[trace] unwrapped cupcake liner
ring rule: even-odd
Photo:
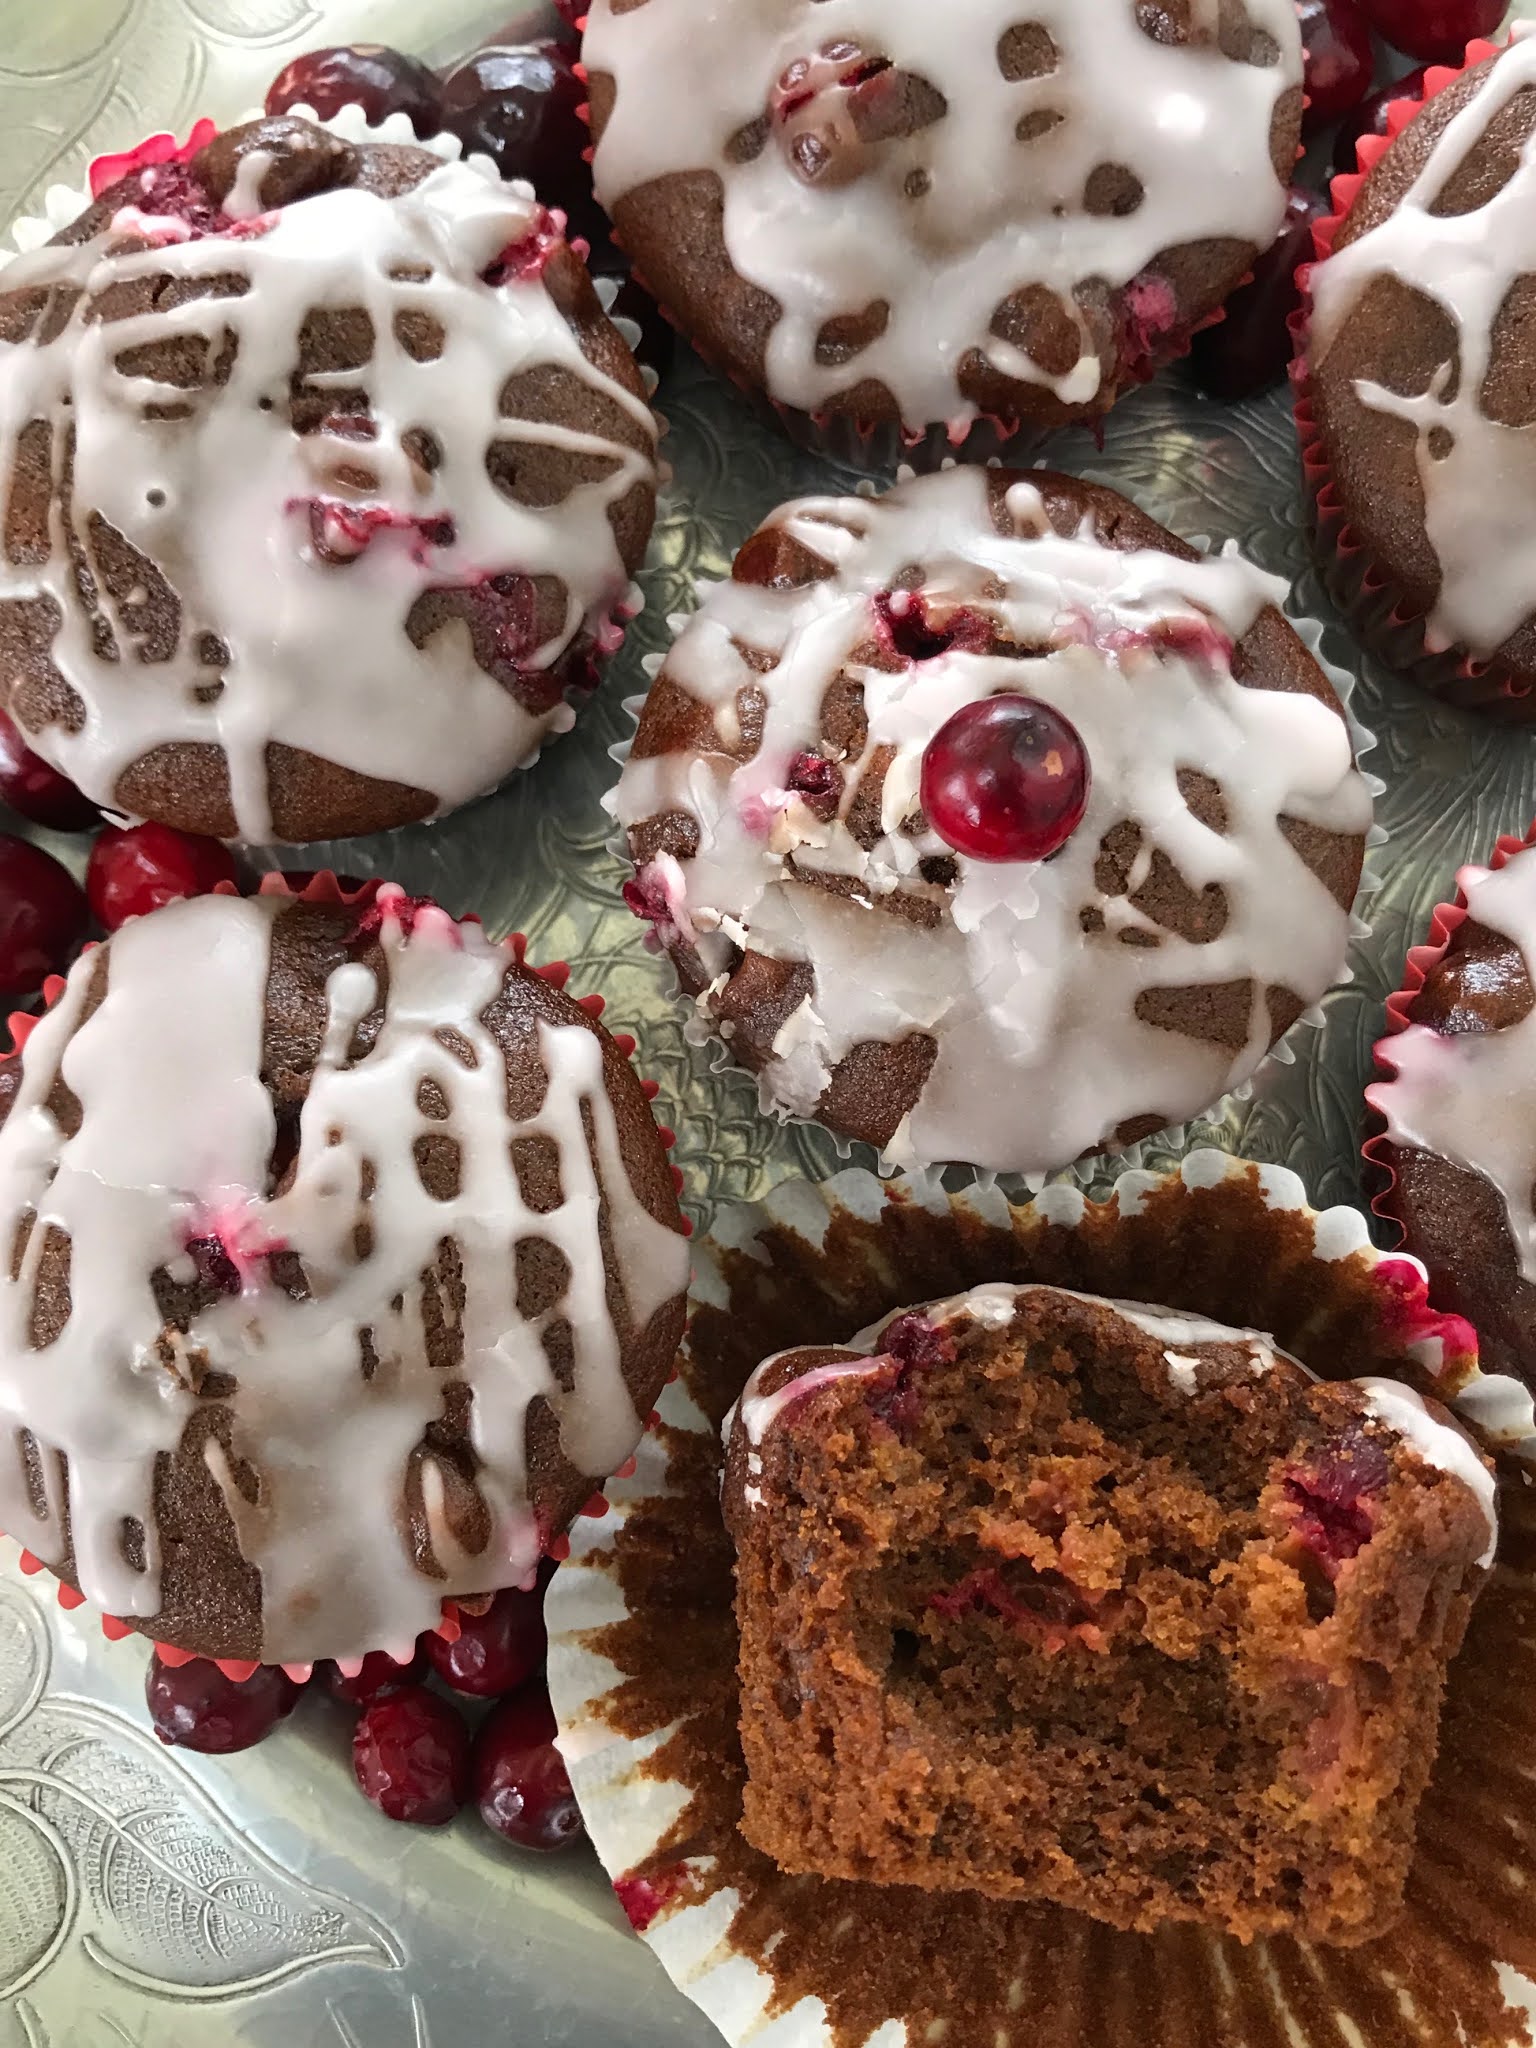
[[[931,1178],[889,1186],[860,1171],[780,1186],[763,1202],[727,1212],[699,1248],[690,1336],[632,1478],[611,1488],[608,1514],[580,1525],[546,1596],[550,1684],[564,1754],[591,1838],[625,1912],[676,1984],[737,2048],[1037,2048],[1038,2043],[1090,2039],[1097,2048],[1277,2048],[1284,2042],[1363,2041],[1382,2048],[1513,2048],[1524,2023],[1504,2002],[1536,1998],[1536,1914],[1535,1790],[1526,1773],[1536,1681],[1535,1583],[1517,1578],[1532,1515],[1521,1488],[1506,1489],[1504,1549],[1455,1675],[1403,1921],[1364,1948],[1330,1952],[1276,1939],[1250,1946],[1183,1925],[1146,1937],[1122,1934],[1059,1909],[786,1876],[742,1842],[731,1547],[719,1516],[720,1423],[758,1359],[793,1344],[836,1342],[899,1307],[998,1280],[1036,1280],[1262,1328],[1328,1378],[1373,1373],[1410,1380],[1489,1425],[1472,1329],[1433,1310],[1418,1262],[1374,1249],[1358,1211],[1310,1208],[1302,1182],[1287,1170],[1197,1150],[1170,1176],[1123,1173],[1103,1203],[1061,1186],[1015,1208],[995,1190],[946,1191]]]
[[[20,216],[12,222],[5,238],[15,247],[0,246],[0,275],[16,257],[41,247],[81,216],[100,194],[136,168],[191,160],[219,131],[219,125],[206,115],[194,122],[182,143],[167,131],[156,134],[130,149],[93,158],[83,185],[55,184],[45,190],[40,214]],[[580,707],[589,700],[602,680],[602,670],[622,648],[630,624],[645,611],[645,595],[639,583],[632,578],[621,600],[611,605],[591,629],[591,655],[598,666],[589,678],[577,677],[567,684],[544,738],[512,774],[524,773],[536,765],[547,743],[574,728]],[[404,112],[394,112],[375,124],[358,103],[348,103],[326,118],[302,102],[288,111],[351,142],[407,145],[430,152],[445,163],[462,159],[500,178],[493,160],[480,152],[466,152],[459,137],[445,131],[422,139]],[[653,399],[659,382],[657,372],[638,355],[643,336],[637,323],[612,311],[619,287],[617,280],[593,278],[598,299],[638,363],[648,399]],[[659,453],[668,421],[652,407],[657,427],[657,489],[671,481],[671,472]],[[262,118],[263,108],[245,112],[231,127]],[[587,246],[578,239],[573,245],[584,258]]]
[[[1320,576],[1328,593],[1362,643],[1395,672],[1440,699],[1508,724],[1536,723],[1536,690],[1519,687],[1497,660],[1480,660],[1463,651],[1431,649],[1427,637],[1429,621],[1370,555],[1360,535],[1346,518],[1312,404],[1307,354],[1312,302],[1307,286],[1312,264],[1297,271],[1302,303],[1292,316],[1294,409],[1302,456],[1304,494]],[[1480,40],[1469,44],[1462,65],[1429,67],[1420,92],[1406,94],[1386,108],[1386,134],[1365,134],[1356,142],[1357,172],[1336,176],[1329,187],[1335,211],[1313,225],[1316,262],[1328,259],[1341,225],[1371,171],[1427,103],[1474,66],[1500,54],[1505,45]]]
[[[293,902],[367,910],[387,881],[385,877],[348,878],[324,868],[301,877],[274,871],[263,874],[254,892],[243,892],[232,882],[222,881],[209,893],[230,896],[252,893],[264,897],[279,896]],[[156,1641],[149,1629],[106,1614],[99,1616],[102,1635],[113,1643],[135,1635],[147,1639],[163,1663],[175,1668],[196,1661],[209,1661],[231,1681],[244,1682],[262,1667],[255,1660],[201,1657],[201,1653]],[[494,1593],[443,1599],[440,1619],[432,1631],[450,1644],[461,1634],[462,1617],[482,1614],[490,1606]],[[560,960],[536,967],[528,963],[526,935],[516,931],[501,943],[511,959],[555,988],[566,991],[572,973],[569,964]],[[344,1676],[355,1676],[366,1655],[383,1655],[402,1665],[410,1662],[414,1646],[394,1640],[361,1654],[335,1660]],[[21,1053],[40,1018],[35,1013],[17,1012],[8,1017],[11,1049],[0,1053],[0,1065]],[[53,1571],[12,1532],[19,1547],[19,1570],[30,1576]],[[60,1608],[71,1611],[88,1604],[77,1587],[57,1578],[56,1595]],[[595,993],[572,998],[594,1022],[603,1017],[607,998]],[[43,984],[44,1009],[51,1009],[66,986],[64,976],[52,975]],[[606,1496],[600,1487],[578,1511],[578,1519],[606,1513]],[[624,1058],[633,1062],[639,1046],[629,1033],[608,1033]],[[570,1538],[563,1532],[550,1537],[545,1552],[557,1561],[569,1554]],[[312,1663],[286,1663],[280,1667],[296,1682],[307,1682],[313,1670]],[[660,1092],[660,1083],[644,1077],[640,1086],[653,1107]],[[658,1122],[658,1132],[668,1153],[676,1144],[675,1131]],[[673,1163],[669,1172],[680,1196],[685,1184],[681,1169]],[[684,1216],[683,1235],[692,1237],[693,1222]],[[457,921],[479,924],[480,918],[471,912]],[[633,1456],[619,1468],[621,1473],[634,1470]]]
[[[1430,913],[1427,939],[1407,952],[1402,985],[1386,1000],[1387,1031],[1373,1046],[1373,1057],[1379,1081],[1389,1083],[1396,1079],[1397,1069],[1393,1056],[1393,1039],[1413,1023],[1413,1007],[1429,976],[1444,957],[1453,936],[1469,916],[1468,901],[1459,881],[1454,898],[1437,904]],[[1391,1225],[1400,1240],[1405,1229],[1396,1207],[1397,1175],[1391,1159],[1392,1146],[1386,1135],[1385,1120],[1372,1101],[1374,1088],[1367,1088],[1369,1131],[1361,1150],[1378,1184],[1371,1199],[1374,1212]],[[1502,869],[1514,856],[1536,846],[1535,821],[1524,835],[1506,834],[1498,838],[1485,865],[1493,872]]]
[[[1142,1167],[1167,1150],[1182,1148],[1193,1119],[1167,1128],[1135,1143],[1069,1163],[1049,1173],[997,1174],[966,1167],[983,1186],[998,1181],[1033,1192],[1058,1180],[1086,1187],[1104,1173],[1106,1155],[1122,1168]],[[1357,674],[1331,659],[1324,647],[1329,629],[1298,607],[1294,589],[1284,608],[1286,619],[1323,672],[1343,709],[1357,765],[1378,746],[1378,735],[1360,719],[1352,704]],[[1246,1102],[1298,1059],[1298,1049],[1327,1024],[1322,1000],[1306,1010],[1268,1052],[1253,1073],[1200,1114],[1219,1114],[1221,1105]],[[1391,835],[1378,821],[1367,830],[1366,855],[1350,918],[1348,941],[1351,950],[1370,938],[1373,929],[1368,916],[1371,900],[1383,884],[1374,860]],[[685,1040],[707,1057],[711,1074],[737,1073],[753,1078],[733,1059],[730,1046],[709,1025],[702,1011],[679,990],[675,1000],[687,1012],[682,1025]],[[759,1110],[782,1125],[816,1131],[829,1141],[842,1161],[853,1159],[856,1144],[814,1118],[798,1117],[759,1089]],[[630,756],[648,692],[640,692],[621,702],[630,727],[607,751],[621,774]],[[666,615],[669,646],[645,655],[640,663],[649,684],[653,684],[693,614],[678,612]],[[617,826],[606,848],[627,873],[634,867],[626,836]],[[1360,767],[1374,805],[1385,792],[1386,782]],[[1197,534],[1187,543],[1202,554],[1215,553],[1211,537]],[[1356,980],[1353,966],[1347,957],[1335,988],[1347,987]],[[708,579],[695,579],[694,596],[702,605],[713,585]],[[610,817],[615,815],[617,781],[601,800]],[[658,956],[663,952],[653,933],[647,931],[640,942]],[[873,495],[882,487],[868,479],[857,486],[860,495]],[[886,1177],[904,1170],[881,1159],[877,1170]],[[895,481],[905,481],[917,472],[905,467]],[[1043,457],[1033,467],[1049,467]]]

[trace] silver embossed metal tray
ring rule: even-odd
[[[448,2048],[494,2042],[554,2048],[707,2048],[719,2038],[632,1935],[592,1857],[518,1858],[468,1819],[449,1831],[412,1831],[387,1823],[351,1788],[345,1719],[311,1699],[266,1746],[227,1761],[162,1750],[142,1720],[143,1645],[104,1643],[95,1623],[63,1613],[0,1538],[0,2048]],[[284,855],[286,864],[385,873],[500,932],[522,928],[536,958],[571,960],[577,987],[603,989],[675,1112],[689,1201],[703,1229],[719,1206],[759,1197],[784,1177],[836,1170],[830,1139],[763,1120],[753,1087],[686,1044],[663,971],[622,906],[600,798],[616,774],[608,750],[631,729],[621,700],[643,687],[642,658],[667,642],[667,616],[691,608],[693,579],[722,575],[738,542],[782,498],[838,481],[824,462],[796,450],[685,354],[662,387],[672,469],[644,582],[648,606],[598,699],[532,773],[438,826]],[[1223,1105],[1186,1136],[1292,1166],[1319,1202],[1357,1202],[1360,1093],[1386,994],[1459,863],[1483,855],[1501,831],[1524,830],[1536,809],[1536,735],[1479,725],[1360,662],[1308,568],[1295,440],[1285,392],[1235,408],[1206,402],[1175,372],[1115,411],[1101,449],[1084,433],[1058,438],[1050,459],[1121,488],[1176,531],[1236,541],[1264,567],[1297,583],[1300,608],[1332,624],[1325,651],[1360,676],[1353,709],[1379,740],[1366,765],[1385,780],[1372,925],[1324,1019],[1253,1097]],[[385,39],[443,61],[493,35],[511,8],[494,0],[0,0],[0,221],[38,210],[48,184],[79,181],[89,157],[207,113],[224,120],[252,106],[287,56],[314,43]]]

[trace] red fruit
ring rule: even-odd
[[[957,712],[930,742],[923,760],[921,786],[922,805],[931,827],[955,850],[981,861],[1039,861],[1060,850],[1083,819],[1092,780],[1084,742],[1070,722],[1046,704],[1021,695],[1007,694],[976,701]]]
[[[481,1725],[474,1744],[474,1793],[482,1818],[491,1829],[519,1847],[547,1851],[563,1848],[581,1836],[583,1825],[563,1759],[555,1746],[556,1722],[548,1698],[541,1687],[529,1687],[499,1703]]]
[[[219,841],[187,834],[153,821],[124,830],[108,827],[97,837],[87,867],[86,889],[92,911],[103,928],[111,933],[132,917],[144,915],[178,899],[209,893],[222,881],[237,882],[239,871],[230,850]]]
[[[1284,1497],[1295,1511],[1293,1534],[1320,1559],[1330,1578],[1370,1540],[1375,1520],[1369,1498],[1384,1488],[1390,1476],[1390,1463],[1381,1446],[1362,1435],[1320,1455],[1305,1467],[1293,1468],[1283,1479]]]
[[[844,776],[838,765],[819,754],[806,752],[798,755],[791,761],[786,780],[787,789],[800,796],[814,815],[827,822],[837,814],[844,788]]]
[[[1301,300],[1294,276],[1299,265],[1313,261],[1312,225],[1332,210],[1324,195],[1295,185],[1289,191],[1284,225],[1274,245],[1255,261],[1252,279],[1228,299],[1225,319],[1195,335],[1190,352],[1195,382],[1207,395],[1232,402],[1255,394],[1284,379],[1293,353],[1288,323]]]
[[[1404,99],[1419,102],[1423,97],[1428,66],[1421,66],[1386,85],[1366,99],[1341,126],[1335,140],[1332,165],[1337,173],[1352,174],[1358,170],[1357,144],[1364,135],[1386,136],[1388,132],[1387,111],[1394,102]]]
[[[440,91],[444,126],[462,141],[466,151],[489,155],[506,180],[528,180],[545,206],[558,207],[566,213],[568,237],[580,236],[593,246],[607,241],[607,223],[593,196],[590,165],[584,160],[591,133],[578,110],[587,100],[587,87],[576,75],[568,43],[549,39],[481,50],[447,76]]]
[[[13,835],[0,833],[0,995],[18,996],[35,994],[49,974],[65,970],[88,921],[86,899],[63,865],[32,844]]]
[[[292,1710],[303,1689],[277,1666],[259,1666],[249,1679],[239,1683],[223,1675],[213,1663],[199,1658],[178,1666],[165,1664],[157,1651],[151,1657],[146,1677],[146,1698],[154,1732],[162,1743],[208,1754],[228,1754],[246,1749],[264,1740]]]
[[[10,717],[0,710],[0,799],[29,821],[58,831],[89,830],[99,822],[101,812],[68,779],[33,752]]]
[[[299,104],[309,105],[324,120],[351,102],[360,105],[370,123],[378,123],[394,112],[405,112],[419,136],[427,137],[441,131],[437,78],[422,63],[392,48],[376,44],[323,47],[296,57],[277,75],[268,91],[264,108],[273,116]]]
[[[1311,130],[1343,116],[1369,93],[1374,73],[1374,56],[1369,27],[1354,0],[1298,0],[1305,64],[1305,89],[1309,101],[1305,125]]]
[[[454,1705],[418,1684],[374,1700],[359,1717],[353,1740],[353,1770],[360,1789],[390,1819],[417,1825],[438,1826],[453,1820],[469,1793],[471,1740],[467,1726]]]
[[[1361,10],[1378,33],[1395,48],[1424,62],[1460,63],[1469,40],[1492,35],[1507,10],[1507,0],[1360,0]]]
[[[419,1647],[411,1659],[403,1665],[383,1651],[365,1655],[358,1672],[349,1677],[335,1663],[328,1660],[317,1666],[317,1676],[322,1678],[331,1696],[347,1705],[366,1707],[409,1688],[419,1686],[426,1677],[428,1668],[425,1656]]]
[[[436,1633],[424,1638],[423,1647],[431,1667],[443,1681],[458,1692],[482,1698],[494,1698],[515,1689],[541,1665],[547,1648],[541,1594],[508,1588],[498,1593],[484,1616],[462,1615],[460,1636],[452,1643]]]
[[[922,593],[900,590],[878,592],[873,599],[877,637],[901,660],[915,664],[935,659],[951,651],[980,652],[991,646],[994,636],[992,626],[983,616],[961,605],[948,605]]]

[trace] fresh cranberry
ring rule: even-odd
[[[239,873],[234,857],[222,842],[181,832],[153,821],[123,830],[107,827],[92,847],[87,870],[86,888],[92,910],[105,931],[115,931],[131,917],[145,915],[177,899],[209,893],[222,881],[237,882]]]
[[[474,1794],[482,1817],[491,1829],[519,1847],[546,1851],[560,1849],[580,1837],[583,1825],[565,1765],[555,1744],[556,1721],[546,1693],[538,1686],[530,1686],[498,1703],[481,1725],[474,1744]]]
[[[309,106],[323,119],[331,118],[346,104],[358,104],[370,122],[378,124],[395,112],[405,112],[420,138],[440,132],[442,122],[436,77],[422,63],[392,48],[377,44],[361,43],[317,49],[294,58],[278,75],[267,92],[265,111],[274,116],[300,104]]]
[[[1022,695],[1004,694],[964,705],[937,733],[924,754],[921,779],[922,805],[931,827],[958,852],[983,861],[1039,861],[1059,851],[1083,820],[1092,777],[1085,746],[1072,724],[1050,706]]]
[[[17,996],[35,994],[49,974],[64,971],[87,924],[87,900],[64,866],[37,847],[13,835],[0,833],[0,995]]]
[[[587,88],[576,74],[569,49],[559,40],[548,39],[481,50],[448,75],[440,91],[444,125],[463,142],[466,151],[489,155],[504,179],[528,181],[543,204],[564,210],[568,234],[594,246],[607,240],[607,223],[593,196],[590,167],[583,156],[591,139],[579,109],[587,100]]]
[[[1293,1526],[1295,1536],[1320,1559],[1331,1578],[1370,1541],[1375,1517],[1368,1501],[1385,1486],[1390,1475],[1390,1463],[1380,1444],[1360,1435],[1288,1472],[1283,1481],[1284,1498],[1296,1510]]]
[[[878,592],[873,599],[877,636],[899,659],[912,663],[928,662],[952,651],[980,652],[992,645],[993,627],[980,615],[960,605],[947,605],[923,593],[899,590]]]
[[[51,829],[70,832],[91,829],[100,819],[99,810],[67,779],[28,747],[19,729],[7,714],[0,710],[0,799],[27,820]]]
[[[471,1741],[464,1719],[452,1704],[421,1685],[411,1685],[371,1702],[360,1716],[353,1737],[353,1771],[360,1789],[390,1819],[418,1825],[441,1826],[452,1820],[469,1796]]]
[[[445,1683],[461,1693],[484,1698],[496,1698],[520,1686],[543,1662],[546,1640],[541,1595],[508,1588],[498,1593],[483,1616],[462,1615],[460,1633],[453,1643],[436,1633],[425,1638],[424,1649],[432,1668]]]
[[[1470,40],[1493,35],[1507,11],[1507,0],[1360,0],[1361,10],[1383,39],[1404,53],[1425,62],[1459,63]]]
[[[332,1698],[348,1705],[366,1707],[409,1688],[419,1686],[428,1674],[427,1659],[419,1646],[411,1659],[402,1664],[384,1652],[368,1652],[355,1675],[346,1676],[337,1664],[328,1660],[316,1668]]]
[[[1300,302],[1295,270],[1313,259],[1312,225],[1331,211],[1324,195],[1295,185],[1289,191],[1284,224],[1274,245],[1255,260],[1252,279],[1228,299],[1225,319],[1195,335],[1191,350],[1192,371],[1199,388],[1212,397],[1232,402],[1256,394],[1285,378],[1293,348],[1288,323]]]
[[[246,1749],[264,1740],[292,1710],[302,1689],[277,1666],[262,1665],[242,1683],[224,1676],[214,1664],[199,1658],[177,1666],[164,1663],[157,1651],[151,1656],[146,1678],[146,1698],[154,1732],[162,1743],[210,1754],[228,1754]]]
[[[1354,0],[1298,0],[1305,64],[1305,88],[1309,103],[1306,116],[1307,128],[1320,127],[1344,115],[1369,93],[1374,71],[1374,56],[1369,27]]]
[[[1335,139],[1333,162],[1335,172],[1352,175],[1359,169],[1357,144],[1366,135],[1386,137],[1388,133],[1387,110],[1398,100],[1422,101],[1426,86],[1427,66],[1420,66],[1370,95],[1341,126]]]
[[[786,779],[786,788],[799,796],[813,814],[826,822],[836,815],[844,790],[844,777],[840,768],[822,755],[808,752],[797,755],[791,762]]]

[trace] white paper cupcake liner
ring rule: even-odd
[[[1497,1919],[1473,1966],[1460,1918],[1490,1891],[1440,1778],[1425,1803],[1404,1931],[1355,1951],[1308,1951],[1289,1941],[1240,1946],[1184,1927],[1146,1938],[1116,1934],[1075,1916],[965,1896],[956,1906],[993,1970],[1018,1947],[1019,1975],[975,2007],[957,1956],[958,1989],[922,1994],[920,2009],[848,2014],[847,1980],[861,1968],[861,1925],[874,1945],[911,1919],[914,1945],[932,1941],[931,1895],[784,1877],[737,1845],[719,1802],[739,1797],[740,1762],[714,1680],[735,1667],[735,1630],[728,1590],[720,1590],[719,1415],[709,1412],[733,1394],[689,1345],[629,1478],[609,1485],[607,1513],[577,1526],[570,1555],[548,1589],[549,1681],[564,1753],[593,1844],[632,1922],[675,1983],[737,2048],[1022,2048],[1069,2037],[1046,2011],[1080,1969],[1093,1981],[1088,2013],[1072,2011],[1072,2036],[1099,2048],[1153,2048],[1162,2039],[1217,2048],[1323,2041],[1387,2048],[1371,2019],[1403,1994],[1417,2007],[1415,2030],[1390,2034],[1391,2048],[1500,2048],[1484,2007],[1536,1999],[1513,1962],[1536,1956],[1536,1907],[1527,1938],[1501,1947]],[[956,1277],[982,1278],[991,1247],[1035,1246],[1042,1277],[1114,1278],[1115,1247],[1151,1279],[1163,1243],[1179,1271],[1213,1239],[1211,1203],[1235,1200],[1270,1245],[1234,1241],[1217,1257],[1214,1315],[1230,1312],[1252,1273],[1256,1304],[1286,1307],[1279,1340],[1326,1371],[1346,1323],[1370,1356],[1428,1382],[1498,1440],[1536,1457],[1536,1419],[1527,1389],[1479,1373],[1469,1327],[1428,1309],[1421,1266],[1372,1247],[1363,1217],[1352,1209],[1313,1210],[1295,1174],[1200,1150],[1171,1175],[1121,1174],[1110,1205],[1090,1205],[1076,1188],[1053,1186],[1026,1208],[1011,1207],[995,1189],[946,1193],[932,1178],[892,1186],[856,1169],[819,1186],[799,1181],[722,1216],[697,1251],[694,1319],[727,1311],[734,1347],[750,1349],[754,1308],[796,1300],[790,1315],[827,1317],[818,1341],[838,1341],[877,1312],[946,1291],[922,1245],[951,1244]],[[1536,1888],[1536,1789],[1526,1778],[1536,1665],[1532,1583],[1506,1613],[1492,1590],[1483,1597],[1496,1648],[1474,1639],[1459,1663],[1441,1742],[1458,1792],[1471,1768],[1497,1777],[1497,1799],[1525,1802],[1503,1834],[1480,1803],[1491,1869],[1521,1863],[1508,1882],[1513,1897]],[[1295,2001],[1321,1978],[1343,2031],[1293,2030]],[[646,1560],[656,1588],[632,1608],[623,1575],[626,1557]],[[658,1723],[643,1680],[658,1671],[681,1708]],[[1385,1319],[1377,1336],[1361,1339],[1351,1303]],[[687,1689],[706,1627],[712,1648],[696,1695]],[[785,1323],[765,1313],[763,1349],[785,1340]],[[1178,1271],[1167,1273],[1172,1306],[1201,1308],[1180,1296]],[[1190,2011],[1209,1996],[1213,2011],[1191,2032]],[[1506,1561],[1494,1583],[1519,1585]],[[805,1925],[816,1929],[808,1977]],[[722,1877],[722,1842],[735,1877]]]
[[[1193,1127],[1207,1118],[1219,1123],[1233,1106],[1244,1103],[1298,1059],[1298,1048],[1327,1024],[1323,1000],[1308,1008],[1269,1050],[1253,1073],[1191,1120],[1169,1126],[1133,1144],[1067,1164],[1048,1173],[994,1174],[956,1162],[950,1170],[971,1173],[978,1183],[1031,1192],[1059,1183],[1086,1188],[1102,1177],[1108,1160],[1121,1170],[1145,1166],[1183,1148]],[[1378,744],[1377,734],[1363,723],[1352,705],[1358,675],[1324,651],[1331,630],[1300,608],[1294,586],[1283,608],[1288,622],[1322,670],[1342,705],[1358,767]],[[1383,880],[1373,860],[1391,836],[1379,822],[1373,822],[1366,836],[1366,855],[1350,918],[1348,942],[1351,951],[1370,938],[1373,928],[1366,913]],[[678,992],[685,1040],[706,1054],[712,1073],[747,1072],[733,1060],[729,1044],[708,1024],[698,1006]],[[830,1141],[842,1161],[869,1151],[813,1118],[799,1117],[771,1098],[759,1083],[759,1110],[782,1125],[814,1130]],[[607,750],[621,774],[629,758],[648,693],[640,692],[622,701],[631,728]],[[666,616],[669,646],[644,655],[641,665],[649,684],[654,682],[692,614],[677,611]],[[633,866],[623,829],[615,829],[606,848],[628,871]],[[1385,781],[1360,767],[1374,805],[1386,791]],[[1347,956],[1331,995],[1356,980],[1351,959]],[[878,1159],[875,1171],[886,1177],[909,1171],[902,1163]],[[695,602],[702,604],[715,584],[710,578],[693,579]],[[1205,555],[1216,551],[1210,536],[1196,535],[1187,543]],[[859,496],[879,495],[881,484],[866,478],[856,486]],[[617,781],[601,800],[607,814],[615,817]],[[908,480],[916,472],[903,467],[896,481]],[[1031,467],[1050,467],[1041,457]],[[956,467],[953,456],[940,466]],[[1001,466],[996,456],[986,466]]]

